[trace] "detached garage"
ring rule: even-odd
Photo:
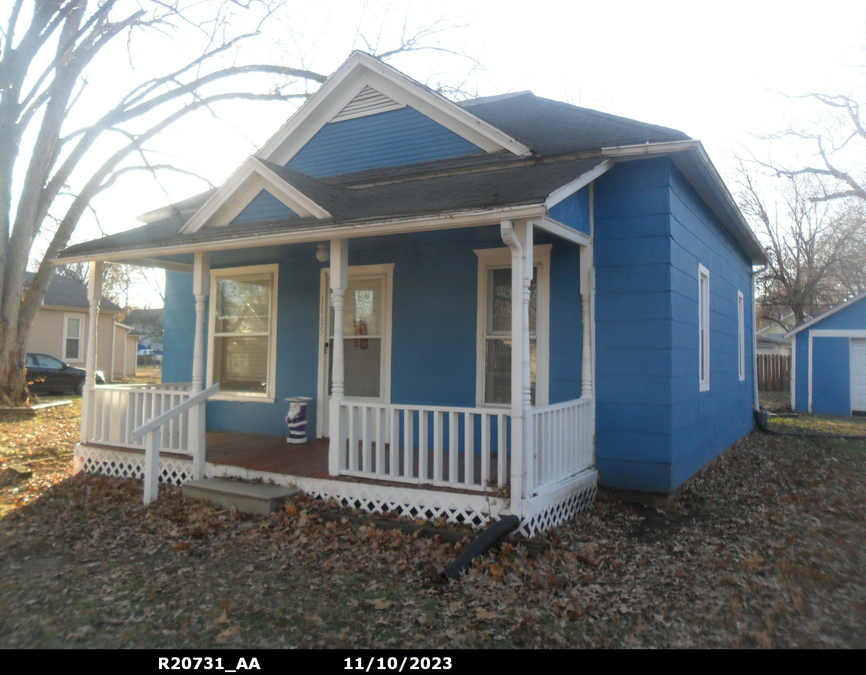
[[[791,400],[793,409],[821,414],[844,415],[866,415],[866,292],[843,303],[789,332],[785,337],[792,338]]]

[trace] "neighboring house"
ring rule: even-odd
[[[140,336],[139,343],[139,352],[143,349],[155,350],[163,350],[163,325],[164,309],[159,307],[154,309],[134,309],[125,316],[124,322],[132,327],[133,331]]]
[[[784,336],[794,327],[796,319],[792,311],[783,317],[778,321],[772,321],[763,327],[757,330],[757,354],[760,355],[764,354],[790,356],[791,351],[790,341]],[[807,320],[811,318],[807,316]]]
[[[26,351],[51,355],[71,365],[82,367],[86,364],[89,301],[86,286],[73,279],[55,273],[42,304],[33,323],[26,344]],[[111,380],[134,375],[137,349],[137,338],[131,331],[131,327],[116,320],[123,313],[123,309],[103,297],[101,303],[98,330],[100,337],[97,346],[96,369],[102,371],[107,379]],[[25,290],[35,275],[28,272],[25,277]]]
[[[354,53],[255,156],[248,158],[221,188],[142,216],[143,227],[65,249],[57,261],[131,261],[167,268],[163,379],[177,384],[149,394],[143,405],[164,411],[191,399],[191,411],[157,416],[151,442],[193,459],[147,459],[124,450],[145,445],[129,431],[140,423],[141,391],[110,400],[95,388],[76,452],[76,468],[118,475],[145,475],[145,500],[155,498],[155,476],[178,483],[192,476],[229,474],[296,485],[313,495],[370,510],[477,523],[508,513],[518,514],[528,535],[550,527],[591,503],[597,484],[668,495],[753,427],[755,397],[752,264],[765,262],[764,253],[699,142],[680,132],[521,93],[453,103],[365,54]],[[253,469],[264,434],[286,434],[287,397],[308,396],[308,433],[319,441],[303,451],[308,465],[321,457],[318,473],[290,464],[293,451],[279,447],[286,469]],[[117,432],[107,433],[93,415],[119,420]],[[208,435],[176,429],[201,429],[204,414]]]
[[[844,302],[786,334],[786,338],[793,339],[791,390],[791,405],[794,410],[837,415],[866,414],[866,292]]]

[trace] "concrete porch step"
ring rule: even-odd
[[[220,478],[207,478],[184,483],[182,487],[182,495],[188,498],[203,499],[228,509],[234,507],[240,512],[266,516],[273,512],[290,497],[300,493],[299,489],[261,483],[252,483]]]

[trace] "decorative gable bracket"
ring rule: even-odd
[[[193,233],[204,227],[218,227],[228,225],[248,206],[262,190],[266,190],[286,206],[301,217],[330,218],[331,214],[282,178],[257,157],[251,156],[235,172],[208,200],[195,214],[180,231],[181,234]]]

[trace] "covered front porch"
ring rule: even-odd
[[[452,518],[477,524],[511,513],[520,515],[528,535],[560,522],[591,502],[595,492],[592,321],[592,256],[589,236],[546,219],[526,219],[467,229],[350,239],[346,237],[279,250],[193,251],[190,263],[170,262],[183,277],[172,289],[192,311],[177,315],[188,323],[170,339],[167,315],[165,379],[186,375],[191,381],[171,384],[88,386],[83,406],[82,435],[76,461],[77,469],[112,472],[112,463],[145,478],[145,502],[157,498],[156,482],[225,475],[293,484],[314,495],[359,508],[397,511],[415,517]],[[309,396],[308,443],[294,448],[278,435],[291,396]],[[262,296],[248,299],[249,315],[231,309],[223,297],[249,281]],[[382,310],[376,317],[361,317],[360,302],[377,306],[380,291]],[[316,252],[326,251],[326,266],[310,264]],[[100,279],[100,263],[92,263],[91,279]]]

